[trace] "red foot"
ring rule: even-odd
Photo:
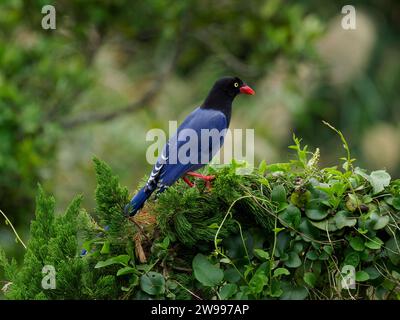
[[[194,182],[193,184],[186,176],[183,176],[182,178],[186,184],[187,183],[189,186],[189,187],[193,187],[194,186]]]
[[[206,188],[209,190],[211,189],[211,181],[215,179],[215,176],[213,175],[206,176],[195,172],[187,172],[186,175],[195,177],[201,179],[205,181]],[[191,187],[193,187],[195,185],[185,176],[184,175],[183,180]]]

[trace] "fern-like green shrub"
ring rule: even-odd
[[[237,171],[241,164],[236,163],[217,169],[208,166],[205,171],[216,176],[209,191],[200,180],[193,189],[180,181],[163,193],[150,199],[140,214],[131,219],[123,217],[123,207],[129,200],[128,190],[120,185],[118,179],[104,162],[94,159],[97,177],[96,208],[89,214],[80,207],[81,197],[76,197],[64,214],[54,214],[55,200],[39,188],[36,205],[36,218],[31,225],[30,238],[22,265],[7,259],[4,252],[0,251],[0,263],[5,275],[4,295],[10,299],[274,299],[400,299],[400,180],[392,180],[387,172],[380,170],[369,173],[359,168],[355,168],[346,144],[347,156],[342,167],[318,168],[319,150],[311,153],[295,138],[295,145],[290,147],[297,152],[297,158],[287,163],[267,164],[263,162],[250,174],[238,176]],[[45,265],[53,265],[55,272],[55,288],[46,288],[43,283]]]

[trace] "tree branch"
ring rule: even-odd
[[[154,100],[157,95],[160,91],[164,84],[166,79],[167,79],[174,68],[176,63],[177,58],[179,53],[176,52],[167,66],[159,75],[153,82],[149,89],[136,101],[124,107],[117,110],[108,112],[100,113],[88,113],[80,115],[78,118],[72,119],[68,119],[60,123],[62,128],[67,129],[71,129],[76,127],[93,123],[100,123],[109,121],[126,114],[131,113],[143,108]]]

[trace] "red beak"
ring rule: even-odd
[[[255,91],[253,89],[246,85],[244,85],[240,87],[240,92],[248,95],[254,95],[255,93]]]

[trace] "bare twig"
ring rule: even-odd
[[[136,101],[126,106],[113,111],[101,113],[97,112],[82,114],[78,117],[73,119],[61,120],[60,124],[62,128],[67,129],[75,128],[83,125],[95,123],[101,123],[109,121],[129,113],[135,112],[149,105],[156,97],[159,92],[160,92],[166,81],[174,69],[176,65],[182,49],[183,36],[184,28],[181,29],[178,34],[177,40],[174,51],[170,58],[161,68],[162,70],[155,79],[149,89]]]
[[[101,113],[88,113],[80,115],[78,118],[73,119],[69,119],[61,122],[61,126],[65,129],[70,129],[91,123],[100,123],[109,121],[121,116],[127,114],[137,111],[143,108],[154,100],[157,95],[160,91],[169,75],[174,67],[175,63],[175,58],[173,58],[168,66],[165,71],[161,72],[160,74],[153,83],[147,91],[136,101],[131,104],[113,111]]]

